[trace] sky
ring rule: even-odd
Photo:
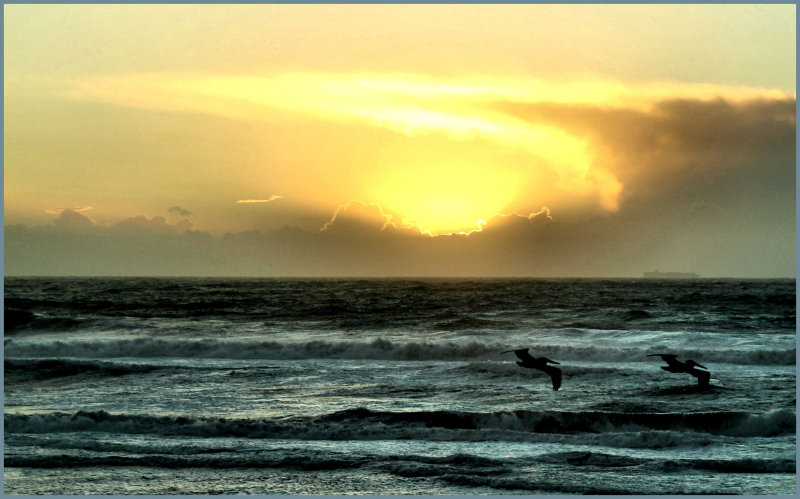
[[[634,277],[651,270],[695,272],[705,277],[791,277],[795,276],[796,130],[796,13],[794,5],[63,5],[4,5],[4,271],[9,275],[379,276]]]

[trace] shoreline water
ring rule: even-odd
[[[5,278],[6,310],[15,319],[5,341],[5,492],[15,494],[585,494],[786,494],[796,492],[796,451],[795,280],[658,281],[636,280],[473,280],[93,279]],[[500,352],[517,346],[558,361],[564,374],[561,390],[554,392],[545,374],[522,368]],[[645,355],[666,350],[707,365],[712,375],[710,389],[699,389],[693,377],[660,371],[661,361]]]

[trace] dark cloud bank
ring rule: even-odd
[[[762,277],[793,276],[793,249],[764,251],[766,246],[742,240],[740,245],[711,236],[673,246],[666,233],[639,235],[625,232],[624,225],[612,216],[581,222],[561,223],[541,213],[528,217],[517,215],[492,217],[482,231],[467,235],[423,236],[417,230],[384,225],[376,210],[374,220],[349,218],[343,214],[324,231],[314,232],[288,227],[272,232],[249,231],[216,238],[205,232],[191,230],[187,221],[173,225],[160,218],[135,217],[110,227],[98,227],[82,214],[66,211],[50,227],[5,226],[5,269],[7,275],[320,276],[515,276],[634,277],[653,268],[697,271],[705,275]]]
[[[685,101],[664,102],[648,112],[575,106],[504,103],[499,108],[520,118],[559,126],[586,140],[624,185],[619,212],[559,213],[558,207],[533,215],[496,216],[480,231],[469,235],[423,236],[416,230],[391,225],[377,207],[354,203],[323,230],[315,232],[289,227],[270,232],[251,231],[215,237],[195,229],[187,218],[173,225],[163,218],[133,217],[113,226],[99,226],[80,212],[66,210],[49,226],[6,225],[4,238],[6,275],[366,276],[458,276],[637,277],[650,270],[692,271],[708,277],[793,277],[795,273],[795,99],[777,101],[752,101],[744,103]]]

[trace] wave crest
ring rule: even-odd
[[[638,434],[654,431],[746,437],[768,437],[795,433],[796,416],[792,411],[778,410],[757,414],[743,412],[665,413],[560,412],[550,411],[503,411],[484,413],[456,411],[418,411],[406,412],[374,411],[364,408],[355,408],[315,417],[300,417],[277,419],[239,419],[113,414],[103,411],[80,411],[73,414],[60,413],[34,414],[5,414],[4,419],[6,433],[50,433],[84,431],[139,434],[180,435],[203,437],[285,438],[346,440],[401,439],[449,439],[472,440],[484,438],[489,435],[498,440],[524,440],[536,434],[611,434],[618,439],[619,433]]]
[[[115,358],[122,357],[156,358],[160,357],[297,360],[307,358],[330,359],[364,359],[410,361],[454,361],[478,359],[500,359],[500,352],[514,347],[506,344],[474,341],[422,341],[400,342],[379,338],[366,341],[332,341],[316,340],[301,342],[287,342],[260,340],[193,339],[139,337],[112,339],[59,339],[44,341],[29,341],[25,339],[6,339],[5,358],[31,357]],[[682,357],[699,358],[706,362],[759,365],[794,365],[796,357],[796,348],[751,350],[743,349],[719,348],[700,351],[692,349],[674,349],[673,353]],[[646,361],[649,349],[576,345],[540,345],[535,347],[538,353],[554,359],[609,362]]]

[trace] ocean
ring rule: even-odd
[[[5,283],[4,396],[4,493],[9,494],[327,494],[479,494],[483,495],[620,494],[796,494],[796,280],[514,279],[282,279],[126,278],[5,278]],[[690,374],[664,372],[662,359],[649,354],[672,354],[701,363],[711,374],[710,385],[702,388]],[[556,361],[564,381],[557,392],[544,372],[517,366],[513,348]]]

